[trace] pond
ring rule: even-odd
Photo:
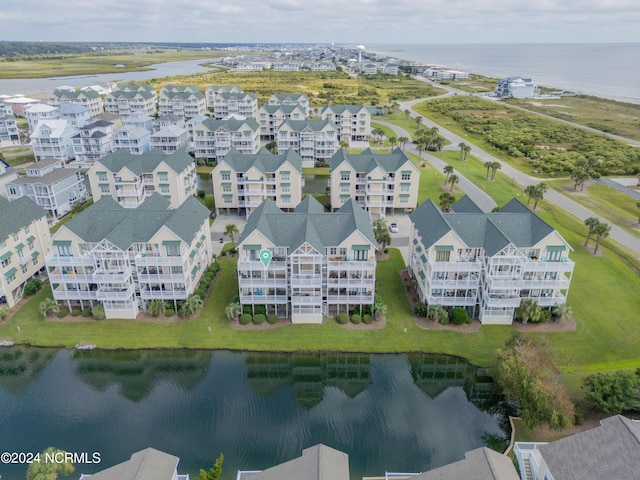
[[[92,473],[127,459],[134,452],[150,446],[180,456],[180,472],[195,475],[201,467],[209,467],[220,452],[225,454],[223,480],[232,480],[237,470],[263,469],[300,455],[303,449],[321,442],[349,454],[352,479],[382,474],[386,471],[423,471],[464,458],[464,452],[507,436],[501,427],[503,419],[497,408],[490,381],[460,358],[419,354],[376,355],[354,354],[273,354],[176,350],[158,351],[78,351],[11,347],[0,349],[0,451],[39,452],[52,445],[70,452],[100,452],[101,464],[77,464],[74,479],[81,473]],[[2,480],[24,479],[25,466],[0,465]]]

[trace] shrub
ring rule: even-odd
[[[86,308],[82,310],[82,316],[86,318],[90,317],[92,314],[92,310],[90,308]]]
[[[206,289],[199,288],[193,293],[196,295],[202,300],[204,301],[206,297]]]
[[[353,314],[351,317],[351,322],[354,324],[360,324],[362,320],[362,319],[361,315],[357,314]]]
[[[428,309],[427,305],[421,302],[419,302],[414,304],[414,314],[417,316],[422,317],[426,317],[428,312]]]
[[[43,282],[39,279],[37,278],[33,278],[26,282],[26,283],[24,287],[24,295],[27,296],[31,296],[38,292],[41,287],[42,283]]]
[[[248,313],[245,313],[240,316],[239,323],[242,325],[248,325],[252,320],[252,315]]]
[[[255,314],[259,314],[266,315],[266,306],[264,305],[255,305],[254,308],[254,312]]]
[[[252,309],[251,305],[245,305],[243,308],[243,314],[247,314],[252,315]]]
[[[205,191],[203,189],[199,189],[197,192],[197,196],[200,198],[204,198],[205,196]]]
[[[468,315],[465,309],[461,307],[455,307],[451,312],[451,322],[456,325],[460,325],[468,322]]]
[[[342,324],[342,325],[347,324],[347,323],[349,320],[348,314],[344,313],[341,313],[337,315],[336,319],[337,323]]]
[[[276,323],[277,323],[278,319],[277,315],[275,314],[269,314],[267,317],[267,322],[272,325]]]
[[[443,325],[448,325],[450,320],[449,317],[448,313],[447,315],[443,315],[439,320],[439,323]]]
[[[68,312],[66,309],[60,309],[60,310],[57,314],[58,318],[63,318],[67,316]]]
[[[264,323],[266,319],[266,318],[264,314],[257,314],[255,315],[254,315],[252,320],[255,325],[260,325]]]
[[[92,308],[91,313],[93,317],[97,320],[101,320],[105,318],[107,318],[106,317],[103,304],[97,304]]]
[[[166,308],[165,312],[165,316],[170,317],[174,315],[175,314],[175,310],[172,305],[172,307],[170,307]]]
[[[365,314],[364,316],[363,314],[362,321],[363,323],[368,325],[372,323],[372,316],[369,314]]]
[[[78,309],[75,309],[71,311],[71,316],[73,317],[77,317],[81,315],[82,313],[82,311]]]

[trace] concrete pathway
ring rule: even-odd
[[[234,241],[237,245],[238,240],[246,225],[246,218],[242,216],[221,214],[217,216],[212,225],[211,224],[212,253],[216,254],[220,253],[225,243],[230,242],[231,238],[223,234],[227,224],[235,224],[239,233],[234,236]],[[219,241],[223,238],[223,242]]]

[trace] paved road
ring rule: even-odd
[[[476,146],[468,140],[450,131],[427,118],[423,118],[422,125],[429,128],[435,126],[439,128],[439,132],[455,146],[462,142],[464,142],[472,147],[472,154],[480,159],[483,163],[489,161],[498,162],[502,165],[501,172],[523,186],[539,184],[540,180],[530,176],[516,169]],[[595,217],[606,223],[611,223],[559,192],[549,189],[545,195],[546,200],[562,208],[582,221],[590,217]],[[640,258],[640,238],[637,237],[614,225],[611,225],[610,237],[628,248]],[[408,109],[414,117],[418,115],[411,107],[428,99],[419,99],[408,102],[404,102],[399,106],[403,111]]]
[[[613,188],[637,200],[640,200],[640,191],[635,190],[627,187],[621,184],[610,179],[602,178],[598,180],[598,184],[599,183],[607,185],[611,188]]]

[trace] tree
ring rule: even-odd
[[[398,144],[398,140],[396,136],[391,136],[387,139],[392,148],[396,145]]]
[[[491,169],[492,162],[488,161],[484,163],[484,167],[486,168],[486,179],[490,178],[489,177],[489,173]]]
[[[536,322],[540,320],[542,312],[541,308],[535,300],[531,299],[523,299],[520,304],[515,310],[516,318],[525,324],[529,321]]]
[[[411,113],[409,109],[406,109],[404,112],[405,115],[405,119],[408,120],[411,118]]]
[[[383,254],[386,247],[386,246],[390,244],[392,240],[391,237],[390,233],[388,229],[385,229],[381,231],[374,231],[374,235],[377,242],[380,246],[381,247],[381,251]]]
[[[274,154],[277,154],[278,152],[277,142],[275,141],[269,141],[265,146],[265,148]]]
[[[159,315],[164,314],[166,310],[166,305],[164,301],[159,299],[154,299],[149,302],[147,307],[147,311],[151,316],[156,317]]]
[[[372,129],[372,133],[374,136],[374,142],[379,143],[377,142],[381,142],[382,136],[383,138],[385,133],[384,130],[380,127],[376,127]]]
[[[399,143],[402,147],[403,152],[406,145],[406,143],[410,140],[406,137],[402,136],[403,137],[399,137],[398,140]]]
[[[434,319],[438,323],[442,323],[448,319],[449,315],[447,311],[443,305],[436,304],[428,306],[428,312],[430,317]]]
[[[584,224],[588,227],[588,231],[584,245],[585,247],[587,246],[589,241],[593,235],[594,233],[595,227],[600,223],[598,219],[599,218],[592,217],[588,217],[590,218],[585,219]]]
[[[235,248],[234,238],[235,234],[239,233],[239,231],[235,224],[227,224],[223,233],[228,236],[230,237],[233,249],[234,248]]]
[[[39,314],[43,317],[45,317],[49,314],[56,314],[60,312],[60,307],[57,301],[51,298],[47,298],[39,304]]]
[[[496,161],[491,163],[491,168],[492,172],[491,181],[495,181],[496,171],[502,168],[502,164],[501,163]]]
[[[375,219],[372,224],[374,232],[374,235],[376,235],[383,231],[387,230],[387,224],[385,219],[381,217],[380,217],[376,219]]]
[[[506,343],[504,348],[498,351],[494,373],[496,381],[509,401],[516,402],[520,408],[520,415],[525,421],[529,429],[546,421],[552,429],[561,429],[571,425],[575,414],[575,407],[570,398],[567,389],[561,382],[561,377],[556,371],[553,365],[554,352],[545,344],[533,337],[515,334]]]
[[[552,315],[556,318],[560,319],[564,319],[569,317],[572,315],[572,311],[571,307],[567,304],[565,303],[561,303],[563,304],[558,304],[553,307],[552,310]]]
[[[471,150],[471,147],[466,144],[467,143],[462,142],[458,145],[460,149],[460,160],[466,161],[467,155]]]
[[[544,195],[548,189],[548,185],[544,182],[540,182],[533,190],[533,193],[531,197],[534,201],[534,204],[533,209],[535,210],[540,200],[544,199]]]
[[[58,475],[69,476],[74,472],[75,468],[70,460],[66,458],[66,452],[62,450],[52,447],[48,447],[40,456],[40,461],[35,461],[29,464],[26,476],[27,480],[56,480]]]
[[[596,237],[596,241],[594,251],[594,256],[597,252],[601,239],[606,238],[609,234],[612,227],[608,224],[603,222],[599,222],[594,229],[593,233]]]
[[[570,177],[574,182],[574,189],[575,191],[580,184],[582,192],[584,184],[589,177],[589,173],[585,170],[581,168],[577,168],[571,171]]]
[[[421,155],[424,149],[424,144],[422,141],[418,140],[416,140],[417,144],[417,149],[419,153],[419,158],[421,161]]]
[[[388,308],[384,302],[381,296],[376,293],[374,297],[373,314],[376,319],[387,314]]]
[[[225,308],[225,314],[230,321],[233,320],[238,319],[239,316],[242,312],[242,308],[239,302],[230,302]]]
[[[640,408],[640,369],[637,369],[635,374],[629,372],[617,371],[612,374],[598,373],[587,377],[584,381],[585,391],[586,389],[585,397],[591,402],[598,411],[610,414],[617,414],[621,413],[625,410],[636,410]]]
[[[527,205],[529,205],[532,198],[535,195],[536,185],[529,185],[525,188],[524,192],[528,197]]]
[[[178,310],[178,314],[182,317],[185,317],[193,315],[202,307],[204,303],[199,295],[191,294],[186,300],[181,303]]]
[[[457,183],[459,183],[460,179],[456,174],[453,174],[449,176],[448,181],[451,185],[451,187],[450,191],[453,191],[454,185]]]
[[[451,165],[446,165],[443,170],[443,172],[445,175],[445,183],[448,183],[449,176],[454,173],[454,167]]]
[[[0,321],[2,321],[7,317],[9,310],[8,306],[4,305],[0,306]]]
[[[451,193],[447,192],[443,192],[439,197],[440,202],[439,205],[442,211],[445,212],[450,212],[451,208],[451,207],[456,200],[454,196]]]
[[[340,145],[341,148],[345,149],[349,147],[349,142],[344,140],[341,140],[339,145]]]
[[[222,467],[224,459],[224,456],[221,452],[219,456],[216,460],[213,466],[207,471],[200,469],[198,480],[218,480],[222,472]]]
[[[416,128],[419,130],[422,124],[423,118],[422,116],[416,116],[415,118],[416,124]]]

